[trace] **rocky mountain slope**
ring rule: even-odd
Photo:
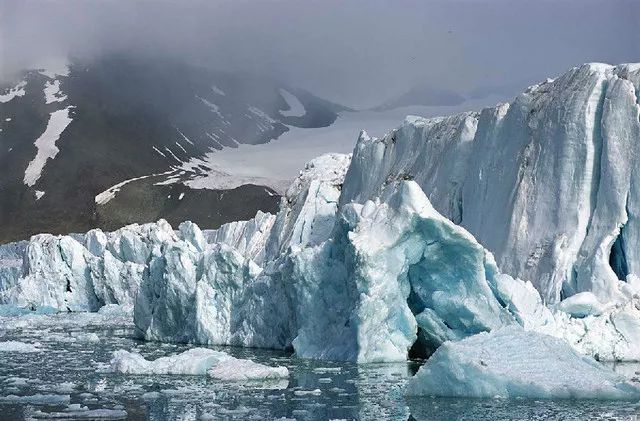
[[[191,219],[207,227],[216,227],[225,222],[252,217],[257,210],[275,211],[279,196],[271,189],[256,185],[245,185],[231,189],[192,189],[182,184],[209,170],[199,158],[210,152],[243,144],[267,143],[294,127],[322,127],[332,123],[341,107],[320,99],[307,92],[248,75],[223,73],[192,67],[176,61],[114,55],[90,61],[73,60],[55,68],[25,72],[22,78],[0,89],[0,227],[0,242],[26,238],[38,232],[68,233],[87,230],[92,227],[114,229],[126,223],[152,221],[162,217],[174,222]]]

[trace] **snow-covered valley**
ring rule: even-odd
[[[440,407],[445,419],[455,418],[456,405],[424,396],[553,399],[528,411],[534,417],[549,411],[578,419],[635,414],[640,394],[636,365],[624,365],[619,374],[603,364],[640,362],[640,211],[639,143],[640,139],[640,65],[585,64],[557,78],[531,87],[510,103],[444,117],[407,117],[401,126],[378,138],[361,131],[352,154],[328,153],[309,161],[283,194],[277,214],[259,212],[254,219],[226,224],[216,230],[202,230],[190,221],[174,227],[165,222],[126,226],[110,233],[95,229],[81,235],[55,236],[43,233],[23,242],[0,246],[0,312],[14,315],[6,325],[7,341],[25,339],[11,332],[11,325],[55,318],[96,316],[31,314],[41,312],[99,312],[116,305],[133,307],[126,340],[145,339],[140,347],[159,351],[140,357],[120,351],[111,372],[155,375],[197,373],[222,382],[235,364],[262,377],[291,378],[328,360],[341,373],[355,371],[357,377],[343,377],[343,383],[357,385],[362,371],[367,385],[353,412],[333,409],[340,394],[323,401],[327,391],[316,382],[280,392],[306,407],[278,412],[269,404],[259,406],[271,417],[315,418],[307,405],[323,412],[320,417],[370,418],[373,413],[389,419],[437,419],[427,405]],[[236,346],[264,351],[229,351],[239,360],[192,348],[203,364],[185,365],[186,356],[174,356],[186,343],[205,347]],[[38,351],[42,344],[7,344],[8,348]],[[589,399],[620,399],[629,403],[591,405]],[[411,359],[429,357],[413,378]],[[266,166],[255,172],[273,180],[277,168]],[[554,401],[567,398],[587,399],[584,405]],[[166,346],[173,359],[155,360]],[[468,403],[466,418],[478,408]],[[255,361],[242,361],[245,352]],[[494,404],[498,418],[501,403]],[[370,403],[367,393],[377,395]]]

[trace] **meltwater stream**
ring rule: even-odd
[[[292,419],[299,420],[387,420],[576,419],[639,419],[640,402],[452,399],[420,398],[406,399],[403,393],[406,381],[418,368],[418,363],[362,365],[301,360],[282,352],[224,347],[218,348],[236,357],[249,359],[263,364],[288,366],[290,373],[289,380],[243,383],[218,381],[202,376],[153,375],[141,376],[109,373],[106,369],[114,351],[120,349],[137,351],[149,360],[186,351],[190,346],[145,342],[135,339],[131,316],[113,308],[107,308],[100,313],[80,314],[26,315],[14,317],[0,317],[0,420],[65,419],[192,420],[221,420],[230,419],[253,420]],[[637,376],[638,365],[616,367],[631,376]]]

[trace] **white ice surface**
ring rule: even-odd
[[[458,342],[447,342],[434,353],[408,383],[406,393],[412,395],[481,398],[537,398],[560,399],[640,399],[640,384],[627,382],[625,378],[587,357],[580,355],[563,340],[513,327],[497,330],[490,333],[481,333]]]

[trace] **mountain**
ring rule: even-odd
[[[195,179],[209,170],[201,158],[212,151],[236,147],[240,144],[263,144],[275,139],[293,127],[323,127],[331,124],[343,108],[308,93],[273,81],[242,74],[213,71],[170,60],[112,55],[89,61],[73,60],[55,69],[42,69],[25,72],[20,80],[0,88],[0,226],[0,242],[22,239],[38,232],[63,233],[85,231],[93,227],[113,229],[128,223],[153,221],[161,217],[175,223],[189,218],[206,227],[216,227],[225,222],[253,216],[257,210],[275,211],[280,197],[272,188],[248,184],[232,189],[191,189],[182,182]]]
[[[389,100],[378,106],[372,109],[378,111],[388,110],[396,108],[412,106],[453,106],[462,104],[465,100],[465,97],[454,91],[435,87],[415,87],[411,89],[395,98]]]
[[[380,139],[362,132],[352,155],[328,153],[309,162],[287,190],[277,215],[258,214],[255,219],[227,224],[216,231],[202,232],[193,222],[183,222],[176,231],[166,222],[128,226],[107,234],[98,229],[79,236],[38,235],[26,243],[0,247],[0,298],[3,304],[40,309],[94,311],[107,303],[133,304],[137,332],[147,340],[286,349],[293,349],[298,357],[363,362],[405,361],[412,356],[427,356],[447,342],[475,336],[490,347],[522,344],[524,338],[560,337],[547,348],[584,362],[578,353],[603,361],[638,361],[640,357],[640,216],[640,101],[640,65],[587,64],[572,69],[556,79],[532,86],[510,103],[474,112],[435,118],[412,117]],[[528,351],[522,358],[530,368],[540,356]],[[543,383],[552,382],[545,373],[537,378]],[[488,360],[492,372],[500,361]],[[457,366],[466,367],[466,353]]]

